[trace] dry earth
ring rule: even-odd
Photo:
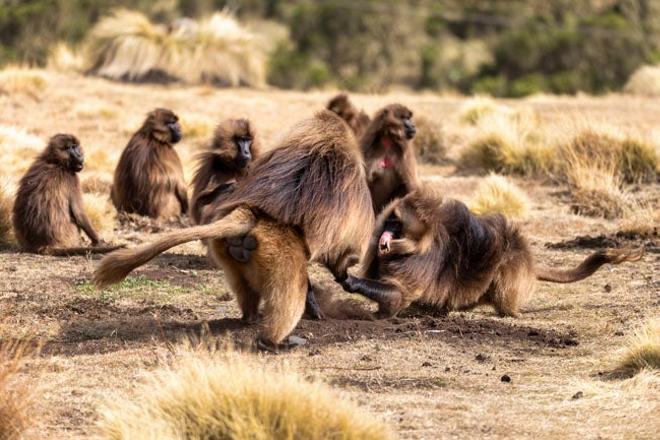
[[[594,277],[573,285],[540,284],[520,319],[498,318],[489,307],[437,318],[428,310],[407,311],[403,316],[383,321],[301,321],[294,334],[309,338],[309,345],[285,356],[271,357],[269,362],[284,363],[336,386],[397,428],[402,438],[491,438],[520,437],[655,438],[660,430],[660,376],[647,372],[629,380],[610,376],[616,354],[636,324],[659,313],[660,295],[658,240],[654,237],[632,242],[647,244],[647,254],[641,263],[604,268]],[[222,273],[209,268],[200,245],[190,244],[172,250],[141,269],[120,286],[99,293],[87,283],[98,260],[91,258],[57,258],[24,254],[11,249],[0,252],[0,320],[4,337],[38,336],[47,339],[42,354],[28,365],[24,373],[43,389],[35,415],[34,438],[84,438],[93,433],[96,405],[117,394],[130,395],[142,375],[158,366],[167,345],[208,326],[212,335],[243,343],[253,337],[254,329],[240,326],[238,308],[224,284]],[[189,179],[194,153],[202,146],[214,122],[227,117],[247,116],[255,122],[264,145],[272,145],[284,129],[324,105],[331,93],[306,93],[118,84],[98,79],[49,74],[46,88],[36,96],[16,94],[0,96],[1,124],[18,126],[43,139],[56,132],[69,131],[79,136],[90,160],[81,177],[95,173],[107,178],[132,131],[138,127],[146,111],[164,105],[178,112],[193,134],[177,147],[184,160]],[[522,224],[540,261],[556,266],[574,265],[593,250],[590,246],[631,244],[629,239],[614,236],[617,222],[572,215],[562,187],[529,180],[517,180],[532,199],[532,216]],[[660,129],[660,101],[614,95],[600,98],[541,97],[507,103],[512,106],[534,108],[542,119],[559,129],[581,118],[596,119],[650,132]],[[465,98],[397,93],[385,96],[355,95],[353,100],[370,112],[391,101],[400,101],[443,128],[451,156],[465,143],[473,128],[461,122],[458,114]],[[423,177],[453,197],[468,198],[481,177],[457,174],[451,165],[439,167],[422,166]],[[150,231],[118,227],[103,234],[105,239],[133,243],[150,239]],[[607,235],[605,240],[580,240],[551,248],[547,244],[566,242],[581,236]],[[643,189],[658,209],[658,183]],[[4,167],[1,171],[16,182],[21,171]],[[327,280],[327,274],[313,267],[313,278]]]

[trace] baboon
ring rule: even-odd
[[[178,155],[172,146],[183,138],[177,115],[170,110],[159,108],[150,112],[142,126],[132,137],[124,150],[116,167],[111,194],[113,203],[118,211],[137,214],[160,220],[168,220],[188,212],[188,200],[182,165]]]
[[[58,134],[50,138],[46,148],[36,159],[20,181],[13,209],[13,226],[17,240],[22,249],[28,252],[62,256],[109,252],[120,247],[105,245],[93,228],[83,208],[81,191],[77,173],[83,169],[84,155],[78,139],[71,134]],[[91,239],[92,247],[81,246],[80,229]]]
[[[198,158],[198,166],[193,179],[193,189],[190,206],[190,217],[195,224],[199,224],[202,214],[202,209],[212,201],[228,192],[236,181],[244,177],[247,172],[249,163],[259,156],[259,146],[255,138],[254,130],[247,119],[231,119],[223,122],[216,128],[209,151],[202,153]]]
[[[363,111],[354,106],[346,93],[340,93],[331,99],[327,104],[326,108],[340,116],[352,129],[357,139],[361,138],[370,122],[369,116]]]
[[[374,210],[377,215],[392,199],[404,196],[418,187],[417,167],[415,154],[410,141],[415,137],[416,129],[412,121],[412,112],[403,105],[391,104],[377,112],[360,141],[361,150],[364,157],[368,182],[372,198]]]
[[[519,306],[532,294],[535,280],[563,283],[579,281],[591,275],[604,264],[617,264],[641,259],[644,250],[606,250],[593,253],[574,269],[564,270],[535,266],[532,254],[525,238],[517,227],[509,222],[500,214],[476,216],[460,201],[452,200],[443,201],[429,193],[417,191],[391,203],[378,217],[361,272],[362,278],[350,276],[342,283],[345,290],[366,296],[379,304],[378,317],[391,317],[414,302],[435,306],[442,314],[452,310],[465,310],[481,304],[490,304],[503,316],[519,316]]]
[[[160,253],[178,244],[201,239],[209,240],[214,258],[222,265],[231,288],[236,295],[245,320],[254,320],[260,301],[265,303],[258,344],[259,348],[277,351],[294,345],[286,337],[294,328],[302,314],[310,287],[306,271],[308,261],[313,260],[325,264],[339,282],[347,277],[347,270],[365,250],[374,220],[362,159],[355,139],[349,127],[334,113],[324,110],[294,126],[280,145],[256,160],[251,171],[237,183],[225,201],[212,202],[204,211],[201,221],[203,225],[172,232],[151,244],[116,252],[103,259],[94,276],[94,282],[100,286],[121,280],[133,269],[145,263]],[[249,258],[239,258],[247,253]]]

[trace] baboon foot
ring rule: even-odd
[[[259,322],[259,314],[243,314],[241,318],[242,323],[247,325],[251,325],[255,324]]]
[[[290,336],[285,338],[281,343],[277,344],[266,340],[262,338],[258,338],[256,342],[256,346],[257,350],[274,354],[278,354],[289,351],[298,347],[303,346],[307,344],[307,340],[303,338],[295,336]]]
[[[314,320],[321,320],[326,319],[321,309],[319,304],[316,299],[311,283],[308,283],[308,288],[306,298],[305,309],[304,313],[307,318]]]

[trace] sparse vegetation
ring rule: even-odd
[[[462,122],[472,125],[477,125],[483,117],[491,115],[497,112],[503,112],[511,110],[507,107],[497,104],[490,96],[478,95],[468,100],[461,106],[460,117]]]
[[[119,400],[111,403],[101,411],[99,427],[102,437],[110,439],[144,438],[177,439],[181,438],[198,439],[218,438],[237,439],[387,439],[396,437],[390,428],[325,385],[305,380],[295,373],[284,369],[275,369],[242,354],[205,353],[198,351],[180,354],[174,366],[156,371],[138,393],[139,398],[134,400]]]
[[[656,370],[660,370],[660,318],[655,317],[649,320],[636,329],[634,333],[629,339],[622,355],[618,362],[616,370],[626,374],[633,375],[644,369]]]
[[[103,193],[83,192],[83,202],[84,208],[94,229],[101,234],[112,231],[116,222],[116,212],[110,200],[109,194],[106,192]]]
[[[0,149],[4,154],[4,159],[7,170],[11,170],[13,174],[17,174],[22,175],[28,168],[34,159],[45,146],[45,141],[38,137],[33,135],[18,127],[14,126],[0,125]]]
[[[176,80],[194,84],[210,83],[228,86],[246,85],[255,87],[262,86],[265,80],[266,56],[254,35],[240,25],[232,15],[227,12],[216,13],[203,20],[183,19],[173,22],[170,27],[154,23],[140,12],[121,9],[100,21],[91,32],[87,47],[88,71],[98,75],[119,80],[138,81],[165,81]]]
[[[417,133],[413,143],[416,153],[417,159],[423,163],[437,164],[446,159],[446,148],[442,128],[438,125],[433,123],[426,118],[421,116],[415,118],[415,124],[417,128]]]
[[[47,86],[46,74],[41,70],[15,66],[9,66],[0,71],[0,95],[5,94],[23,94],[37,99]]]
[[[468,204],[469,208],[477,214],[501,213],[507,217],[514,219],[523,219],[528,215],[530,208],[530,201],[525,193],[507,177],[495,174],[491,174],[480,182],[472,198]]]

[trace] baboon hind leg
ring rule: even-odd
[[[302,316],[305,309],[308,283],[306,273],[302,280],[298,279],[291,280],[288,274],[277,280],[273,280],[269,292],[263,292],[262,297],[264,302],[260,336],[258,342],[258,348],[269,351],[276,352],[287,349],[305,341],[300,338],[295,338],[295,341],[284,341],[293,330]]]
[[[238,273],[231,270],[225,270],[225,274],[227,281],[230,286],[232,291],[236,297],[240,310],[241,308],[242,315],[241,320],[246,323],[251,324],[257,323],[259,318],[258,311],[261,298],[259,293],[251,289],[247,284],[246,280]]]
[[[507,268],[503,268],[491,285],[489,291],[490,300],[497,311],[500,315],[505,316],[520,317],[519,308],[525,300],[530,295],[534,285],[534,280],[532,272],[525,267],[511,267]]]

